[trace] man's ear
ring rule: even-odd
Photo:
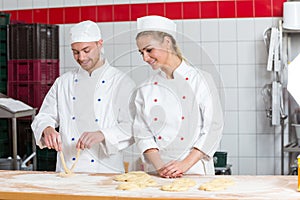
[[[95,43],[97,43],[98,46],[99,44],[101,48],[103,45],[103,39],[101,39]]]

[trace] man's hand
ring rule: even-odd
[[[60,133],[56,131],[53,127],[48,126],[48,127],[44,129],[42,136],[42,141],[46,147],[47,146],[50,149],[55,149],[57,151],[61,151],[62,149],[62,145]]]
[[[82,149],[82,150],[86,148],[91,148],[91,146],[95,144],[99,144],[101,142],[105,140],[103,133],[100,131],[97,131],[93,132],[84,132],[79,139],[76,146],[77,149]]]

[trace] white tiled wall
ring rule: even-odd
[[[271,83],[271,76],[266,70],[266,63],[267,53],[262,34],[265,29],[271,26],[276,26],[278,19],[270,18],[249,19],[217,19],[191,20],[175,21],[179,26],[180,33],[178,34],[177,38],[184,55],[191,60],[194,65],[208,65],[216,70],[214,71],[219,73],[223,84],[220,84],[220,90],[224,90],[225,94],[224,103],[225,101],[225,122],[224,135],[219,150],[223,150],[228,152],[228,163],[232,163],[232,174],[252,175],[257,174],[280,174],[280,127],[271,127],[264,111],[264,104],[261,94],[261,88],[267,83]],[[125,71],[129,71],[133,79],[140,82],[146,78],[152,72],[142,61],[136,49],[134,36],[135,22],[121,22],[119,23],[108,23],[98,24],[101,28],[105,44],[105,55],[115,66]],[[67,40],[68,32],[70,25],[60,25],[61,36],[60,42],[62,73],[76,66],[73,60]],[[131,157],[128,154],[127,159],[133,162],[137,158]],[[134,67],[143,65],[145,67],[136,69]]]
[[[176,21],[179,33],[177,40],[185,56],[195,65],[204,66],[221,77],[222,83],[217,82],[221,89],[225,94],[224,98],[225,120],[224,135],[219,150],[228,151],[228,163],[232,163],[232,172],[237,175],[252,174],[264,175],[273,174],[280,174],[281,134],[281,127],[271,127],[264,111],[264,104],[261,94],[261,88],[266,84],[271,82],[271,75],[266,69],[267,52],[263,40],[263,32],[266,28],[277,25],[279,19],[273,18],[240,18],[236,19],[217,19],[183,20]],[[135,22],[119,22],[117,23],[105,23],[99,24],[102,30],[102,34],[104,39],[105,55],[112,64],[124,71],[129,72],[131,76],[138,84],[152,73],[149,67],[145,65],[136,49],[134,38]],[[132,3],[142,3],[138,0],[20,0],[0,0],[0,9],[9,10],[51,7],[77,6]],[[61,74],[77,66],[72,57],[69,45],[68,33],[71,25],[60,25],[60,60]],[[154,0],[148,0],[142,2],[175,2],[175,0],[158,1]],[[137,159],[128,154],[126,159],[132,163]],[[135,152],[134,147],[129,150]]]

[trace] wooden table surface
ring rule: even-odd
[[[0,199],[11,200],[53,200],[57,199],[72,200],[100,200],[107,199],[112,200],[153,199],[157,200],[168,199],[253,199],[300,199],[300,192],[297,192],[298,181],[297,176],[185,176],[194,179],[198,184],[188,191],[182,192],[168,192],[160,190],[160,187],[150,187],[135,191],[121,191],[116,189],[118,182],[112,181],[113,174],[83,174],[79,173],[74,176],[67,178],[60,178],[57,173],[51,172],[29,171],[12,171],[0,170]],[[199,190],[199,186],[207,182],[221,177],[230,178],[236,183],[224,190],[216,191],[212,192]],[[152,177],[161,185],[169,183],[174,179],[165,179],[154,176]]]

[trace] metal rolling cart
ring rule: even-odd
[[[29,106],[17,111],[13,109],[10,109],[9,106],[4,106],[0,104],[0,118],[6,118],[11,119],[12,125],[12,138],[13,158],[13,169],[16,170],[18,169],[17,146],[17,118],[31,116],[33,120],[34,119],[36,112],[36,108],[32,108]],[[34,140],[34,136],[32,134],[32,145],[33,155],[29,157],[33,157],[33,170],[36,170],[36,165],[37,161],[35,156],[36,148]],[[9,98],[5,95],[0,93],[0,99],[5,98]],[[22,104],[27,106],[27,105],[21,102]]]

